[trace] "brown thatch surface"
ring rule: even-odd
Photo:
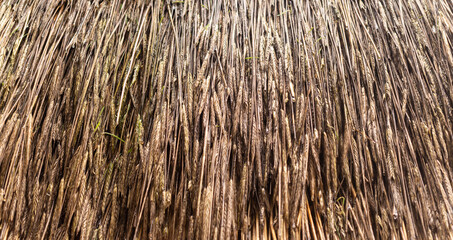
[[[453,4],[451,0],[324,0],[302,1],[218,0],[185,1],[136,0],[2,0],[0,7],[0,239],[173,239],[177,238],[198,239],[276,238],[281,239],[442,239],[453,238],[453,109]]]

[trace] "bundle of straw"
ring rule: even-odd
[[[370,1],[322,0],[230,0],[173,1],[169,0],[2,0],[0,7],[0,239],[7,239],[393,239],[453,239],[453,2],[449,0]]]

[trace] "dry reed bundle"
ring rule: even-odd
[[[205,0],[199,1],[103,0],[3,0],[0,4],[0,239],[249,239],[394,239],[453,239],[453,110],[453,2],[448,0],[372,1],[315,0],[311,1]]]

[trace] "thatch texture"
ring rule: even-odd
[[[300,0],[163,1],[157,0],[2,0],[0,7],[0,239],[235,239],[239,238],[290,239],[453,239],[453,110],[453,4],[451,0]]]

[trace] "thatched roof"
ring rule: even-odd
[[[176,239],[235,239],[239,238],[304,239],[442,239],[453,238],[453,109],[453,2],[449,0],[415,0],[403,1],[381,0],[315,0],[311,1],[209,0],[195,1],[123,0],[2,0],[0,7],[0,239]]]

